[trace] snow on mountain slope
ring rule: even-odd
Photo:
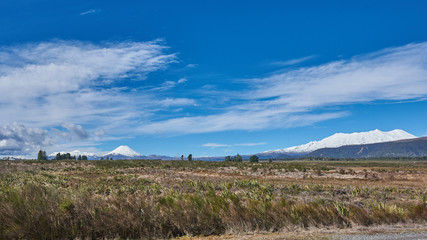
[[[133,158],[142,156],[141,154],[133,150],[127,146],[119,146],[119,147],[112,151],[108,153],[101,153],[83,152],[76,150],[69,152],[59,152],[62,154],[70,153],[71,156],[75,156],[77,157],[80,155],[84,155],[88,157],[90,159],[98,159],[102,157],[109,156],[116,156]],[[54,152],[50,154],[49,153],[49,157],[56,157],[56,156],[58,152]]]
[[[344,133],[337,133],[333,135],[323,139],[319,141],[312,141],[306,144],[291,147],[277,150],[273,150],[264,152],[265,153],[286,153],[295,154],[312,152],[312,151],[323,148],[330,148],[343,146],[347,145],[364,144],[376,143],[392,141],[404,139],[416,138],[417,137],[404,131],[399,129],[393,130],[388,132],[384,132],[377,129],[375,130],[366,132]]]
[[[141,154],[135,151],[129,147],[127,146],[119,146],[114,150],[107,154],[105,155],[120,155],[130,157],[135,157],[142,156]]]
[[[88,157],[95,157],[102,156],[102,154],[100,153],[87,152],[83,152],[78,150],[73,150],[75,151],[67,152],[54,152],[48,155],[50,157],[54,157],[59,153],[63,154],[70,153],[71,156],[76,156],[77,158],[80,154],[82,156],[84,155]]]

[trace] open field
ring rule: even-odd
[[[294,161],[249,163],[224,162],[129,160],[108,161],[0,161],[0,239],[112,238],[164,238],[200,236],[226,236],[253,233],[274,234],[296,230],[303,235],[315,229],[340,229],[344,231],[361,228],[366,229],[390,225],[423,226],[427,219],[427,161],[368,161]]]

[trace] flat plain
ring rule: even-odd
[[[334,232],[352,234],[380,229],[384,232],[410,228],[423,232],[427,217],[427,161],[418,159],[388,160],[321,161],[296,160],[252,163],[246,162],[169,161],[152,160],[64,161],[49,160],[43,161],[0,161],[0,239],[62,239],[66,238],[81,239],[160,239],[181,237],[185,238],[230,239],[282,239],[288,236],[292,239],[303,239],[315,236],[333,237]]]

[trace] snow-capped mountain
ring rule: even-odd
[[[306,157],[327,158],[351,158],[355,159],[366,158],[380,158],[403,157],[423,157],[427,156],[427,137],[419,137],[421,138],[416,138],[385,142],[368,144],[350,145],[343,146],[335,148],[325,148],[316,150],[304,156]]]
[[[71,156],[75,156],[78,157],[79,155],[83,156],[87,156],[89,160],[101,159],[101,157],[105,158],[107,157],[115,159],[129,159],[144,158],[144,156],[127,146],[120,146],[118,147],[112,151],[107,153],[102,153],[84,152],[77,150],[76,150],[69,152],[63,151],[59,152],[54,152],[48,155],[48,157],[52,159],[56,157],[57,153],[66,154],[66,153],[70,153]]]
[[[415,138],[417,137],[404,131],[399,129],[394,130],[386,132],[381,131],[377,129],[375,130],[366,132],[344,133],[337,133],[333,135],[323,139],[319,141],[312,141],[306,144],[276,150],[266,151],[261,154],[303,154],[311,152],[317,150],[317,149],[338,147],[348,145],[365,144],[378,143],[398,140]]]
[[[123,156],[133,158],[137,157],[141,157],[142,155],[134,150],[127,146],[119,146],[114,150],[104,156]]]

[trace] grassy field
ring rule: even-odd
[[[170,238],[184,236],[211,236],[262,231],[275,232],[287,229],[337,228],[348,229],[359,226],[372,227],[382,224],[411,223],[424,224],[427,219],[427,161],[368,161],[290,161],[250,163],[220,162],[132,160],[97,161],[0,161],[0,239],[117,238],[145,239],[156,238]]]

